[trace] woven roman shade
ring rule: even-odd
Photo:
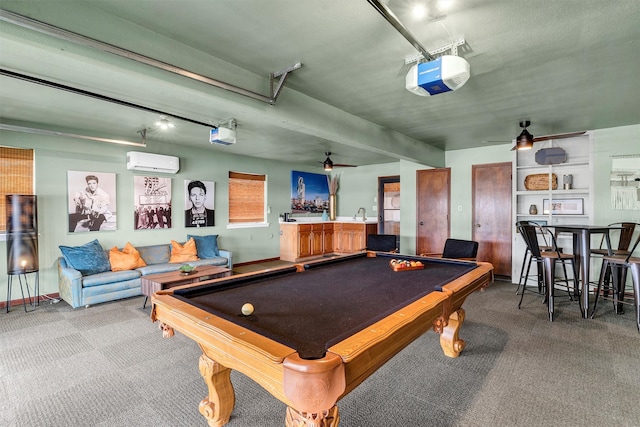
[[[266,175],[241,173],[229,171],[229,223],[235,223],[264,222],[265,190]]]
[[[0,179],[0,231],[6,231],[6,225],[7,221],[6,212],[6,195],[12,194],[27,195],[34,195],[34,151],[31,149],[24,149],[0,146],[0,175],[3,179]]]

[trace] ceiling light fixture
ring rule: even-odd
[[[440,9],[447,10],[451,8],[454,2],[453,0],[439,0],[438,2],[438,6]]]
[[[427,9],[425,5],[421,4],[418,4],[413,7],[412,12],[412,17],[417,20],[420,20],[424,18],[427,14]]]
[[[376,10],[408,41],[422,54],[425,60],[430,61],[435,60],[434,56],[430,54],[399,20],[389,7],[384,4],[379,0],[367,0],[370,5]]]
[[[520,127],[524,129],[517,138],[516,143],[517,150],[527,150],[532,148],[534,139],[533,135],[528,132],[526,128],[531,124],[529,120],[519,122]]]
[[[333,167],[333,163],[330,158],[328,153],[327,152],[327,157],[323,164],[324,170],[327,171],[332,171]]]
[[[159,129],[163,130],[167,130],[176,126],[167,119],[168,118],[162,117],[162,118],[155,123],[155,124]]]

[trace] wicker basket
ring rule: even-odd
[[[549,174],[533,174],[526,176],[524,184],[527,190],[549,190]],[[557,175],[553,173],[551,176],[551,189],[553,190],[557,189],[558,184],[558,180]]]

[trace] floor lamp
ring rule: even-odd
[[[37,197],[33,195],[6,195],[7,239],[7,269],[8,281],[6,310],[9,312],[11,297],[11,290],[14,276],[18,278],[22,294],[22,301],[26,313],[27,311],[26,299],[33,308],[39,303],[39,268],[38,245],[37,214]],[[35,283],[33,301],[30,293],[28,275],[35,273]],[[25,297],[25,286],[27,292],[27,300]]]

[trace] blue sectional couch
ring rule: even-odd
[[[78,270],[72,268],[68,259],[63,255],[57,259],[59,286],[59,296],[74,308],[85,306],[141,295],[141,277],[147,275],[175,271],[185,264],[196,266],[203,265],[213,265],[233,269],[232,252],[216,248],[218,256],[180,263],[169,263],[171,252],[171,244],[160,244],[155,245],[135,247],[146,264],[146,266],[124,271],[108,271],[84,275]],[[108,258],[108,250],[104,250]]]

